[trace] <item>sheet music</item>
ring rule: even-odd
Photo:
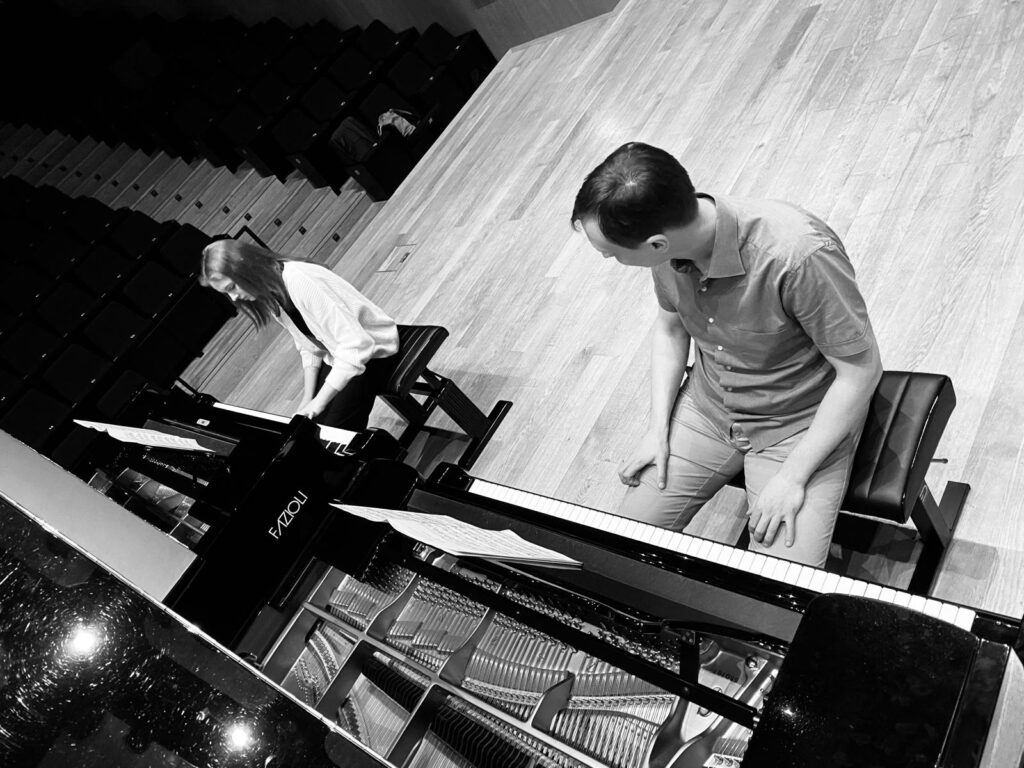
[[[75,419],[74,423],[84,427],[107,433],[112,437],[122,442],[145,445],[155,447],[194,451],[200,451],[214,453],[211,449],[202,446],[194,439],[172,435],[149,429],[139,428]]]
[[[563,567],[579,566],[580,562],[555,551],[537,545],[523,539],[511,530],[498,531],[480,528],[447,516],[342,504],[333,504],[338,508],[368,520],[387,523],[404,535],[457,556],[473,556],[520,562],[528,562]]]

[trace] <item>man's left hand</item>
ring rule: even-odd
[[[778,474],[769,480],[762,490],[756,502],[748,512],[749,519],[748,526],[752,539],[768,547],[773,543],[781,525],[785,526],[785,546],[791,547],[795,540],[795,519],[804,502],[804,486]]]

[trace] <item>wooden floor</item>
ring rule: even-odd
[[[453,332],[436,363],[486,409],[499,397],[514,401],[512,411],[473,471],[481,477],[611,511],[623,495],[614,469],[646,427],[649,330],[655,306],[647,273],[601,260],[568,225],[574,195],[585,173],[624,140],[642,140],[669,148],[680,156],[701,190],[793,200],[824,216],[843,237],[857,268],[887,367],[947,373],[955,383],[959,401],[928,480],[938,494],[948,478],[974,486],[935,592],[944,597],[1019,616],[1024,608],[1024,252],[1024,111],[1024,4],[987,0],[838,0],[815,2],[623,0],[615,13],[510,51],[461,115],[340,262],[337,270],[403,321],[445,324]],[[238,390],[239,404],[289,409],[299,393],[291,352],[283,346],[268,374]],[[703,526],[715,533],[743,523],[728,499]],[[376,271],[391,250],[402,243],[415,248],[400,271]]]
[[[701,190],[793,200],[824,217],[844,237],[870,308],[886,367],[946,373],[953,378],[959,401],[928,479],[937,495],[949,478],[974,486],[934,594],[1020,617],[1024,607],[1024,263],[1022,248],[1024,168],[1024,4],[999,0],[701,0],[622,0],[615,12],[510,51],[434,148],[345,253],[335,269],[403,322],[442,324],[453,332],[433,367],[452,378],[485,410],[501,397],[515,405],[473,471],[477,476],[611,511],[623,495],[614,470],[647,426],[649,334],[655,307],[648,274],[604,261],[569,226],[573,198],[585,173],[622,142],[641,139],[677,153]],[[286,341],[279,339],[247,362],[251,376],[221,379],[216,395],[241,405],[291,413],[301,391],[296,357]],[[699,519],[700,531],[726,539],[743,525],[736,498],[727,496]],[[398,271],[378,271],[397,245],[413,251]],[[376,423],[396,423],[381,412]]]

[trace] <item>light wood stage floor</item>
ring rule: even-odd
[[[934,594],[1020,617],[1024,604],[1024,260],[1021,256],[1024,176],[1024,3],[998,0],[701,0],[623,0],[615,12],[511,50],[446,133],[335,267],[402,322],[442,324],[453,332],[433,367],[456,380],[485,411],[500,397],[515,404],[473,471],[477,476],[606,510],[615,510],[623,491],[615,468],[646,427],[649,335],[655,305],[647,272],[603,261],[569,225],[573,197],[585,173],[625,140],[641,140],[670,149],[683,160],[700,190],[792,200],[821,215],[843,236],[868,302],[886,367],[946,373],[953,378],[959,401],[929,479],[937,496],[949,478],[974,486]],[[216,394],[241,405],[290,412],[299,396],[295,353],[279,338],[246,382]],[[724,538],[735,534],[743,521],[734,496],[701,515],[701,531]],[[398,271],[377,271],[399,244],[413,252]]]

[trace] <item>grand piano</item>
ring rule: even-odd
[[[138,423],[224,445],[218,458],[180,458],[127,451],[114,459],[155,475],[163,462],[167,482],[189,482],[188,491],[208,497],[189,511],[210,527],[194,545],[198,560],[168,595],[167,604],[390,764],[407,768],[511,766],[720,768],[784,766],[1019,766],[1024,747],[1018,715],[1024,705],[1021,620],[792,563],[489,482],[443,464],[427,480],[399,460],[384,436],[343,434],[329,450],[310,421],[281,421],[198,397],[144,403]],[[581,562],[580,568],[557,568],[452,555],[330,505],[329,500],[449,516],[486,529],[505,529]],[[251,455],[246,440],[277,434]]]

